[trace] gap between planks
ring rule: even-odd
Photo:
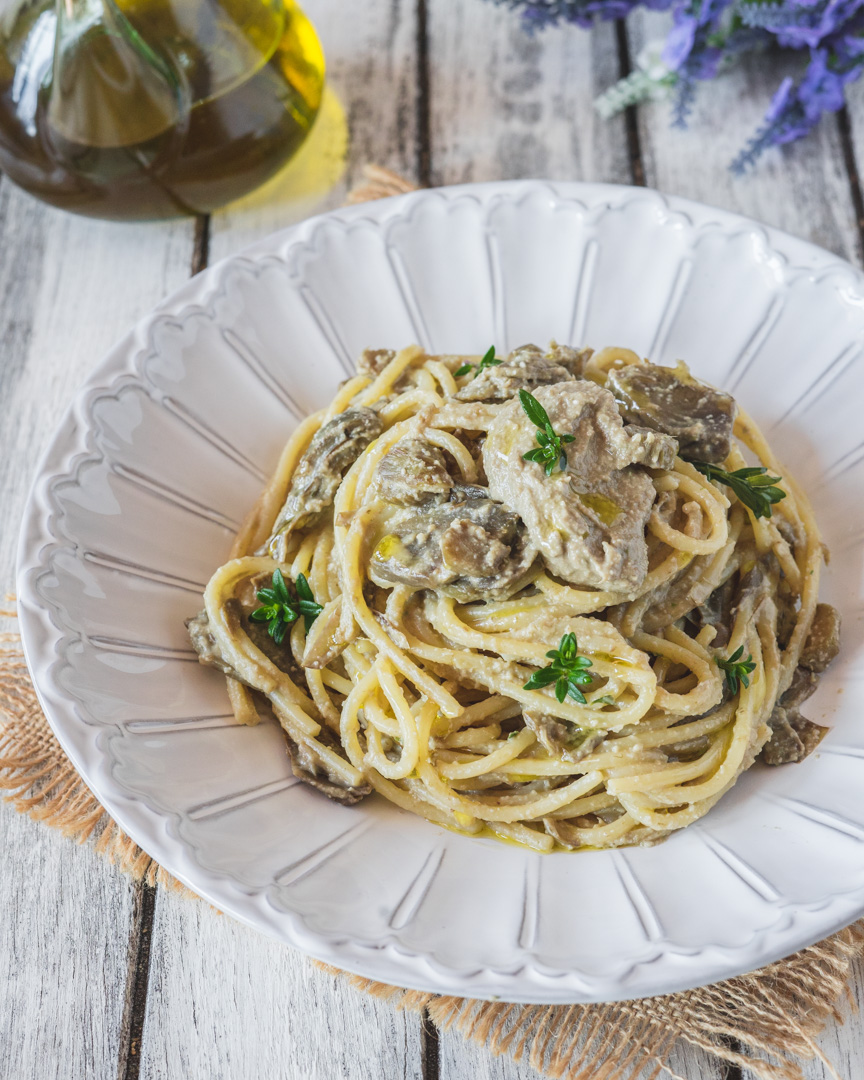
[[[140,1070],[141,1050],[146,1011],[149,981],[150,961],[157,888],[142,881],[135,885],[135,903],[129,949],[129,963],[126,992],[121,1026],[118,1068],[118,1080],[138,1080]]]
[[[432,176],[430,72],[427,0],[416,0],[415,16],[416,28],[416,112],[415,125],[417,145],[416,150],[416,177],[419,187],[430,187]]]
[[[624,111],[626,137],[632,182],[638,186],[645,186],[645,172],[639,132],[637,107],[631,104]],[[632,72],[633,68],[625,19],[617,19],[615,25],[619,67],[619,79],[626,79]]]
[[[432,1022],[427,1009],[424,1008],[421,1021],[421,1074],[422,1080],[439,1080],[440,1074],[440,1054],[438,1030]]]
[[[207,267],[209,256],[210,228],[210,215],[197,215],[195,223],[193,250],[190,269],[192,277]]]
[[[857,164],[849,114],[848,105],[844,105],[837,113],[837,122],[844,163],[849,180],[851,201],[858,229],[858,252],[859,262],[864,264],[864,194],[862,188],[861,176]]]

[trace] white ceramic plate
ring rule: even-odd
[[[19,547],[20,614],[28,660],[47,715],[71,759],[110,813],[149,854],[217,907],[320,959],[376,979],[433,991],[541,1002],[608,1000],[669,992],[740,973],[811,943],[864,912],[864,685],[860,668],[864,521],[864,279],[851,267],[812,246],[730,214],[633,188],[519,182],[434,190],[328,214],[281,233],[198,276],[139,325],[98,368],[61,424],[32,493]],[[244,728],[233,723],[221,678],[196,664],[182,622],[201,607],[201,592],[299,417],[327,402],[364,346],[397,347],[417,340],[429,350],[483,352],[491,341],[501,350],[553,337],[568,344],[627,345],[664,364],[685,357],[699,375],[735,393],[809,492],[833,555],[823,594],[845,614],[844,650],[806,712],[834,727],[817,754],[798,766],[752,769],[704,820],[656,848],[546,856],[445,831],[374,798],[348,809],[294,781],[276,727]]]

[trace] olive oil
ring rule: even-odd
[[[17,184],[47,202],[78,213],[117,219],[154,219],[210,211],[256,188],[290,159],[308,134],[320,105],[324,74],[323,56],[313,26],[290,0],[61,0],[40,0],[23,6],[0,45],[0,169]]]

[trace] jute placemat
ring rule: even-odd
[[[524,1058],[543,1075],[564,1080],[651,1080],[662,1076],[685,1080],[668,1065],[676,1044],[682,1040],[704,1049],[720,1061],[749,1069],[761,1080],[803,1080],[800,1059],[821,1058],[832,1076],[843,1080],[820,1051],[814,1040],[830,1018],[842,1023],[841,1006],[851,1007],[849,980],[853,962],[864,954],[864,920],[820,943],[750,974],[692,991],[619,1004],[555,1006],[527,1006],[421,993],[386,985],[318,965],[363,992],[392,1002],[396,1007],[427,1012],[438,1028],[453,1029],[494,1053]],[[0,786],[13,808],[79,842],[93,843],[95,850],[130,876],[195,897],[126,836],[95,798],[62,751],[41,710],[15,633],[0,634]],[[366,185],[353,191],[348,201],[359,202],[412,190],[413,185],[384,169],[369,167]]]

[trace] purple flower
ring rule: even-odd
[[[667,38],[662,58],[671,71],[677,72],[681,80],[706,80],[716,76],[723,57],[723,50],[718,45],[718,37],[726,10],[734,0],[683,0],[676,9],[674,25]],[[688,109],[682,110],[679,104],[676,108],[676,123],[680,124]],[[693,92],[688,90],[687,99],[692,102]]]
[[[796,16],[796,4],[789,4],[788,0],[786,5],[778,5],[780,20],[775,24],[778,44],[785,47],[796,48],[808,47],[817,48],[826,36],[835,32],[847,19],[861,9],[861,0],[832,0],[798,11]],[[767,28],[772,29],[772,23],[769,15],[764,24]],[[770,10],[773,5],[762,5],[764,9]]]
[[[864,34],[857,38],[844,37],[839,44],[838,51],[844,59],[848,59],[864,57]]]
[[[716,77],[720,63],[723,57],[722,49],[707,46],[692,55],[687,66],[689,74],[696,79],[703,80],[709,80]]]
[[[845,101],[844,86],[846,78],[828,69],[828,55],[826,50],[817,50],[812,56],[810,64],[798,90],[798,96],[807,117],[815,122],[823,112],[834,112],[843,107]]]
[[[677,19],[667,37],[662,56],[663,60],[671,70],[678,70],[691,53],[695,40],[697,25],[697,20],[692,15],[684,15]]]
[[[775,124],[788,108],[790,101],[794,95],[794,79],[790,76],[783,79],[778,89],[775,93],[765,117],[765,122],[768,126]]]
[[[784,122],[778,124],[776,130],[770,133],[769,145],[783,145],[797,140],[810,132],[815,123],[801,117],[796,110],[792,110]]]

